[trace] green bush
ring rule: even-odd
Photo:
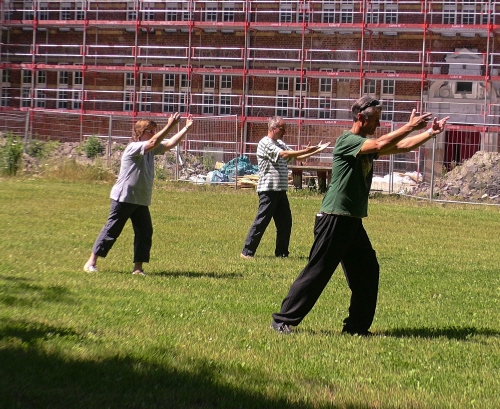
[[[40,160],[46,158],[58,147],[60,143],[56,141],[50,141],[46,142],[38,140],[30,140],[26,146],[26,152],[29,156]]]
[[[88,158],[95,158],[99,156],[102,156],[104,152],[104,146],[101,142],[98,137],[94,136],[91,136],[83,143],[82,148]]]
[[[21,164],[22,156],[24,149],[24,144],[19,136],[14,135],[10,130],[6,135],[5,143],[0,148],[0,162],[2,174],[9,176],[15,176]]]

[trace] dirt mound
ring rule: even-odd
[[[435,179],[434,184],[434,198],[442,200],[455,200],[467,202],[472,202],[500,204],[500,153],[479,151],[474,154],[475,155],[440,178]],[[414,193],[418,196],[429,197],[430,189],[429,184],[421,184]]]

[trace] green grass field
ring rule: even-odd
[[[304,192],[289,192],[294,221],[290,259],[274,259],[274,225],[269,227],[254,260],[241,260],[239,254],[258,205],[255,192],[210,187],[164,183],[155,189],[151,210],[155,229],[151,264],[146,265],[147,277],[132,276],[132,229],[129,223],[107,258],[99,260],[99,274],[87,274],[81,269],[108,214],[110,183],[93,183],[19,178],[0,180],[0,408],[272,408],[500,408],[500,300],[499,251],[500,208],[477,207],[417,202],[395,197],[373,198],[365,226],[379,257],[381,276],[378,310],[371,330],[378,335],[367,339],[340,334],[342,320],[346,315],[350,295],[341,269],[337,271],[313,310],[291,336],[281,336],[269,329],[271,317],[306,262],[312,239],[313,218],[319,209],[321,196]]]

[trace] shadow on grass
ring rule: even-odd
[[[72,303],[69,290],[62,286],[44,286],[34,283],[32,280],[23,278],[0,276],[0,280],[4,281],[9,284],[5,284],[4,291],[0,291],[0,305],[13,306],[32,306],[38,302],[59,302]]]
[[[468,340],[475,336],[479,336],[496,337],[500,336],[500,332],[485,328],[480,329],[473,327],[448,327],[444,328],[400,328],[383,331],[373,331],[373,337],[380,336],[400,338],[426,338],[428,339],[444,337],[449,339],[464,340]],[[347,337],[352,335],[342,334],[340,330],[316,330],[309,328],[302,329],[299,327],[293,330],[297,333],[306,333],[313,336],[319,336],[330,337],[342,335]],[[361,337],[369,340],[371,337]]]
[[[165,271],[159,272],[151,273],[151,276],[176,277],[202,278],[212,278],[225,279],[242,278],[245,276],[240,273],[227,273],[205,272],[183,271]]]
[[[428,338],[437,338],[444,337],[449,339],[466,340],[474,336],[481,336],[496,337],[500,336],[500,332],[486,328],[464,327],[454,327],[434,328],[430,327],[424,328],[398,328],[376,333],[376,335],[380,335],[392,337],[405,337]]]
[[[224,409],[246,408],[251,409],[286,409],[335,408],[331,405],[291,403],[284,399],[275,399],[244,390],[244,385],[240,388],[226,385],[218,381],[223,366],[200,360],[193,365],[196,369],[192,373],[139,360],[129,356],[77,361],[56,353],[50,353],[40,347],[41,342],[52,337],[58,338],[79,336],[69,329],[60,329],[40,324],[10,321],[2,321],[0,329],[0,343],[4,345],[0,350],[0,405],[1,409],[20,408],[62,408],[66,409],[81,408],[160,408],[177,409],[192,408],[207,409],[211,408]],[[260,375],[246,370],[240,377],[255,385],[256,378],[264,385]],[[343,404],[341,408],[368,409],[367,405]],[[166,350],[166,354],[178,354]],[[32,328],[23,330],[28,325]]]
[[[302,260],[307,263],[309,259],[309,255],[294,255],[292,254],[287,257],[281,258],[282,257],[277,257],[273,255],[258,255],[254,257],[257,259],[267,259],[274,260],[278,259],[287,260]]]

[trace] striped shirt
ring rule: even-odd
[[[260,140],[257,148],[258,170],[259,178],[257,188],[257,192],[270,191],[288,191],[288,171],[287,160],[280,157],[279,153],[284,150],[290,150],[292,149],[281,140],[274,140],[268,136],[266,136]]]

